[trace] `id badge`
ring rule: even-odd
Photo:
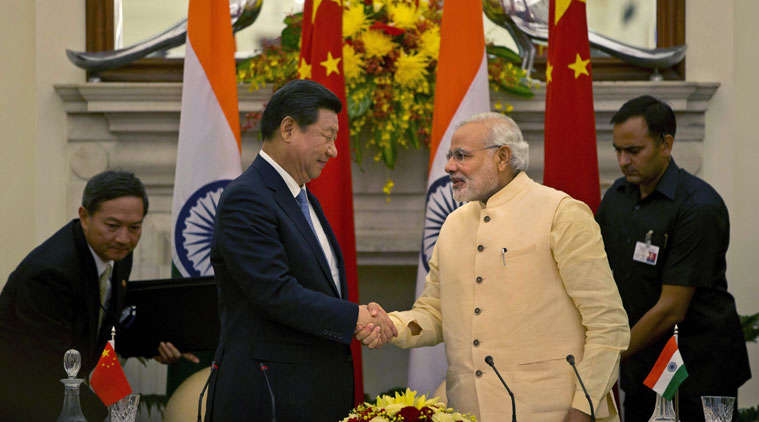
[[[653,245],[638,241],[634,251],[633,260],[639,262],[650,265],[655,266],[658,260],[659,252],[659,246]]]

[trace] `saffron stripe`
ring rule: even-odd
[[[665,370],[661,375],[652,388],[653,390],[662,395],[669,384],[675,375],[676,371],[683,366],[682,358],[678,350],[672,356],[668,364],[669,365],[675,364],[676,368],[673,370]]]
[[[658,380],[666,368],[673,355],[677,350],[677,344],[674,337],[671,337],[665,346],[650,373],[644,381],[644,385],[645,385],[653,389]]]

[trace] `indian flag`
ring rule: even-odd
[[[674,396],[681,383],[688,377],[675,337],[673,336],[667,343],[656,362],[652,370],[644,381],[644,385],[650,388],[666,399],[671,401]]]
[[[234,50],[235,50],[228,0],[191,0],[189,4],[181,111],[172,213],[172,272],[174,276],[189,277],[212,275],[213,271],[209,258],[217,200],[227,183],[241,174],[240,131]]]
[[[453,199],[450,177],[445,173],[446,157],[456,124],[470,116],[490,110],[487,64],[482,16],[482,3],[477,1],[451,0],[444,2],[441,26],[441,41],[437,69],[430,151],[430,165],[426,199],[425,220],[416,287],[416,298],[421,295],[429,268],[428,263],[443,223],[448,215],[462,204]],[[447,364],[443,344],[435,346],[410,350],[408,385],[414,390],[432,394],[445,379]]]

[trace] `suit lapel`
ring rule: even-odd
[[[79,259],[79,266],[83,274],[83,283],[81,287],[86,309],[88,324],[88,331],[90,340],[89,344],[96,345],[98,338],[98,319],[100,311],[99,306],[100,302],[99,295],[99,278],[94,260],[85,238],[79,221],[77,219],[74,230],[75,242]],[[95,353],[99,353],[98,349]]]
[[[336,286],[332,280],[331,271],[327,262],[323,251],[314,233],[302,213],[299,205],[284,181],[277,171],[265,160],[259,156],[254,161],[252,166],[258,170],[267,186],[274,191],[274,199],[301,234],[318,261],[320,267],[334,294],[339,297]],[[321,222],[323,216],[320,211],[317,214]]]
[[[338,272],[339,273],[342,298],[347,300],[348,293],[343,256],[339,244],[323,211],[317,198],[308,191],[309,199],[320,222],[322,227],[324,230],[331,247],[335,254],[337,260]],[[336,288],[334,292],[338,293]]]

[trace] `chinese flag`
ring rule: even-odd
[[[575,198],[585,202],[595,213],[600,201],[600,192],[592,86],[592,80],[585,0],[551,0],[549,14],[549,39],[546,78],[547,89],[545,121],[545,147],[544,184],[563,191]]]
[[[335,234],[343,254],[348,290],[348,299],[358,304],[358,290],[351,166],[348,119],[342,56],[342,0],[306,0],[303,12],[303,24],[298,73],[300,79],[310,79],[324,85],[341,99],[343,107],[338,116],[339,130],[336,143],[338,154],[323,170],[320,176],[309,183],[309,189],[317,196]],[[361,345],[354,340],[352,346],[355,381],[355,404],[364,402],[361,351]]]
[[[92,375],[90,383],[94,391],[105,405],[109,406],[131,393],[132,391],[130,386],[121,367],[115,352],[110,342],[107,342],[96,367]]]

